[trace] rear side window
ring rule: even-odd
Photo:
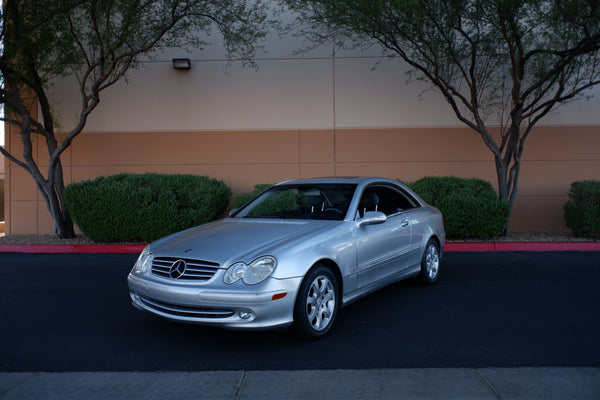
[[[373,202],[377,202],[376,207],[366,211],[374,211],[376,210],[382,212],[388,216],[407,210],[415,208],[419,206],[416,200],[407,194],[397,189],[387,186],[370,186],[363,193],[362,198],[368,199],[367,203],[373,204]]]

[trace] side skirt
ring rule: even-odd
[[[418,275],[421,267],[420,263],[403,270],[382,280],[344,295],[342,301],[341,308],[373,292],[396,282]]]

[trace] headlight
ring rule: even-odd
[[[133,274],[143,274],[148,270],[152,263],[154,255],[150,251],[150,247],[146,246],[138,258],[136,262],[132,271]]]
[[[263,257],[254,261],[247,267],[242,279],[243,279],[244,283],[251,285],[259,283],[263,281],[269,277],[275,269],[276,265],[276,260],[272,257]]]
[[[262,282],[272,274],[276,267],[276,259],[270,256],[266,256],[257,259],[248,265],[242,262],[235,263],[230,267],[226,271],[223,279],[226,284],[231,284],[236,282],[241,279],[245,284],[252,285]]]
[[[232,284],[236,282],[243,277],[245,271],[247,267],[245,263],[239,262],[233,265],[226,270],[225,274],[223,279],[226,284]]]

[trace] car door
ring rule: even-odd
[[[385,280],[393,278],[409,267],[408,262],[411,252],[411,223],[406,206],[410,207],[401,193],[392,187],[384,186],[375,186],[366,188],[362,195],[358,213],[360,218],[368,211],[381,211],[388,217],[384,223],[360,226],[356,231],[358,270],[358,289],[377,284]]]

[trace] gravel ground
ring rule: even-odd
[[[65,244],[69,245],[74,244],[93,244],[94,242],[82,235],[75,237],[77,238],[64,239],[60,239],[54,235],[5,235],[0,237],[0,244]]]
[[[489,240],[474,239],[470,240],[448,240],[448,242],[592,242],[592,239],[574,237],[571,232],[509,232],[506,237],[496,237]],[[75,238],[67,239],[60,239],[53,235],[14,235],[0,236],[0,244],[69,244],[95,244],[91,240],[81,234]]]
[[[541,232],[533,231],[531,232],[509,232],[507,236],[498,236],[488,240],[475,239],[469,240],[448,240],[448,242],[592,242],[595,240],[587,238],[576,237],[570,232]]]

